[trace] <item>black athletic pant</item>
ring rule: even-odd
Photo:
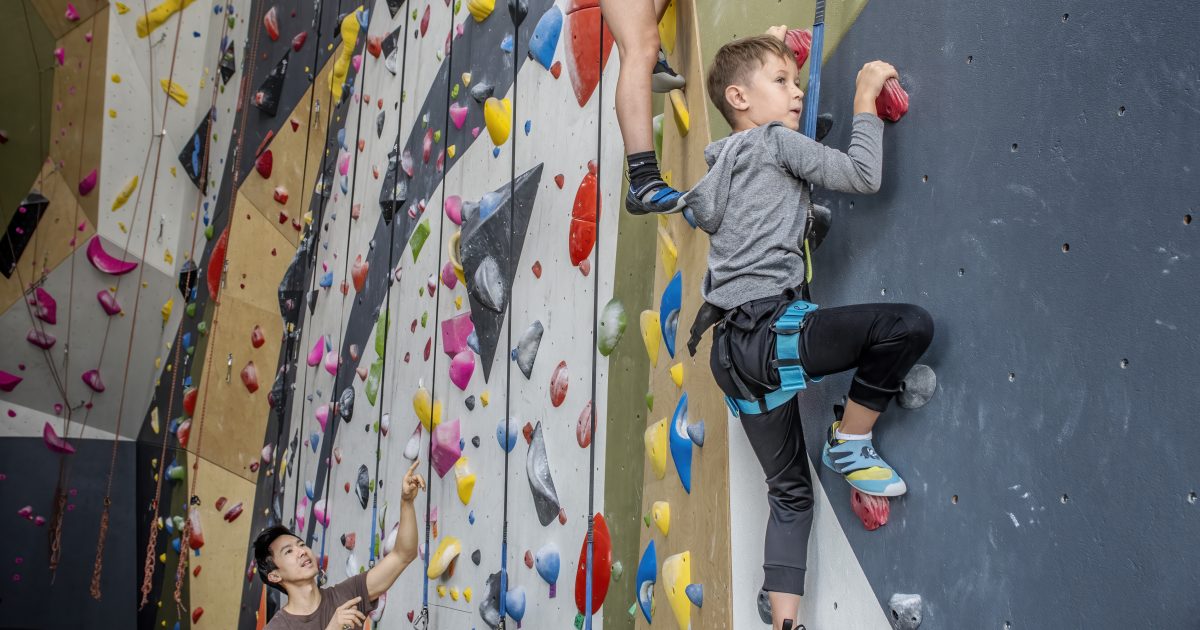
[[[847,397],[870,409],[883,412],[899,388],[901,381],[929,345],[934,330],[931,317],[922,307],[906,304],[865,304],[821,309],[805,316],[800,344],[801,362],[808,376],[817,377],[857,368]],[[812,524],[813,491],[797,398],[763,414],[741,414],[740,421],[766,476],[770,512],[765,541],[763,590],[803,595],[809,537]],[[775,335],[769,328],[794,297],[790,293],[782,297],[753,301],[733,310],[715,332],[710,363],[716,380],[725,393],[743,399],[728,370],[722,366],[722,352],[755,397],[779,387],[778,373],[769,364],[775,356]]]

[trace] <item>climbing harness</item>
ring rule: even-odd
[[[728,337],[724,338],[718,351],[721,366],[728,370],[742,397],[726,396],[726,403],[734,415],[766,413],[788,402],[801,390],[807,388],[807,380],[820,381],[807,376],[800,361],[799,344],[806,314],[816,311],[818,306],[805,300],[796,300],[790,304],[770,327],[775,336],[775,357],[771,362],[772,367],[778,371],[781,386],[759,397],[754,396],[734,368],[730,355]],[[720,326],[727,325],[724,320]]]

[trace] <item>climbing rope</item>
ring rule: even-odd
[[[597,367],[599,296],[601,270],[600,265],[602,210],[602,169],[603,124],[604,28],[604,19],[602,14],[599,22],[597,39],[599,51],[598,62],[600,66],[598,74],[596,135],[597,139],[596,158],[597,165],[595,267],[593,275],[593,308],[590,392],[591,396],[589,438],[589,479],[588,512],[586,539],[586,557],[584,629],[592,630],[594,545],[595,489],[596,412],[597,406]]]
[[[437,418],[437,372],[439,338],[436,330],[440,317],[441,292],[438,279],[434,281],[434,331],[432,337],[431,415],[426,465],[426,479],[431,481],[433,472],[432,467],[433,435]],[[444,211],[446,192],[445,188],[446,174],[451,166],[444,161],[447,154],[446,147],[449,142],[449,107],[453,100],[451,94],[453,82],[452,75],[455,40],[455,32],[454,13],[452,12],[449,30],[446,63],[446,109],[443,121],[442,142],[441,192],[440,206]],[[426,629],[429,623],[429,583],[428,570],[431,553],[430,547],[432,491],[426,491],[425,526],[425,544],[422,598],[422,609],[413,626]],[[445,211],[437,213],[439,217],[438,240],[438,256],[435,276],[439,275],[443,264],[445,223]]]
[[[389,244],[388,265],[385,272],[387,287],[383,306],[384,330],[383,352],[378,357],[382,364],[378,391],[378,405],[375,471],[372,495],[372,507],[370,545],[368,566],[373,568],[376,560],[375,553],[376,527],[378,516],[378,502],[379,488],[381,484],[379,472],[382,447],[383,423],[384,410],[387,406],[386,396],[387,386],[387,357],[388,343],[392,327],[390,311],[391,290],[395,282],[394,269],[396,264],[394,249],[396,238],[395,229],[399,224],[393,215],[390,225],[385,221],[389,234]],[[399,150],[403,126],[403,109],[402,104],[406,77],[409,17],[409,11],[405,10],[404,32],[400,37],[404,42],[401,57],[401,73],[400,77],[401,94],[400,105],[397,109],[397,128],[393,147],[397,154],[392,162],[392,189],[388,191],[389,199],[394,197],[395,187],[400,180],[400,157]],[[384,535],[384,524],[380,525],[380,536]]]

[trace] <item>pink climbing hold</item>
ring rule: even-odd
[[[26,340],[30,343],[44,350],[47,350],[55,345],[56,341],[56,337],[46,332],[34,329],[30,329],[26,336]]]
[[[306,362],[309,367],[314,367],[318,365],[324,352],[325,342],[325,338],[323,334],[317,340],[307,356]]]
[[[45,289],[39,286],[35,289],[34,298],[30,303],[34,307],[34,315],[39,319],[51,325],[56,324],[57,302]]]
[[[582,448],[588,448],[591,443],[592,419],[592,402],[589,401],[578,418],[576,430],[577,443]]]
[[[268,35],[272,41],[276,41],[279,39],[280,33],[277,14],[278,12],[276,7],[272,6],[264,16],[263,21],[265,27]]]
[[[897,122],[907,113],[909,104],[909,97],[907,93],[901,86],[898,80],[890,77],[885,83],[876,103],[878,115],[881,119],[891,122]]]
[[[90,173],[81,180],[78,185],[78,191],[81,196],[86,196],[95,189],[97,182],[98,174],[96,169],[93,169]]]
[[[873,531],[886,524],[890,513],[890,504],[888,498],[864,494],[852,488],[851,501],[852,510],[860,519],[867,531]]]
[[[243,383],[248,391],[252,394],[256,392],[259,388],[259,382],[256,368],[253,361],[250,361],[242,370],[240,375]]]
[[[0,391],[7,392],[11,392],[23,381],[22,377],[0,370]]]
[[[456,287],[458,280],[457,276],[455,273],[453,265],[451,262],[447,261],[444,265],[441,272],[441,280],[448,288],[452,290]]]
[[[422,158],[424,163],[428,163],[432,152],[433,136],[433,128],[427,129],[423,139]]]
[[[75,448],[68,442],[57,434],[50,422],[45,422],[43,430],[43,439],[47,448],[54,452],[59,454],[70,455],[75,453]]]
[[[426,6],[420,22],[420,33],[422,37],[426,35],[429,25],[431,17],[431,6],[427,4]]]
[[[347,152],[343,152],[339,155],[338,162],[338,171],[340,175],[347,176],[349,172],[351,154]]]
[[[244,509],[242,502],[238,502],[231,507],[223,515],[224,520],[231,523],[241,515]]]
[[[460,442],[461,436],[459,420],[455,420],[439,424],[434,428],[432,437],[433,441],[431,456],[431,460],[435,471],[439,477],[443,477],[453,468],[454,464],[461,456]]]
[[[456,102],[449,105],[449,114],[452,122],[457,129],[461,129],[465,123],[469,111],[467,107],[466,107]]]
[[[473,374],[475,366],[475,360],[473,352],[469,350],[464,350],[454,356],[449,367],[450,379],[459,389],[465,391]]]
[[[58,65],[62,67],[65,63],[65,49],[62,47],[57,47],[53,52]]]
[[[339,362],[338,353],[332,350],[325,354],[324,363],[324,367],[326,371],[332,375],[336,375]]]
[[[94,235],[87,246],[86,255],[90,263],[100,272],[111,275],[123,275],[132,271],[138,266],[138,262],[126,262],[111,255],[105,251],[99,235]]]
[[[553,407],[559,407],[564,402],[568,387],[569,381],[569,376],[566,361],[561,361],[552,373],[550,385],[550,397]]]
[[[462,225],[462,200],[460,196],[456,195],[452,195],[447,197],[444,203],[444,211],[447,217],[456,225]]]
[[[323,433],[325,431],[329,416],[329,404],[323,404],[316,408],[314,414]]]
[[[65,19],[72,22],[79,21],[81,16],[73,3],[67,3],[66,8],[64,14]]]
[[[121,312],[121,307],[112,293],[106,289],[102,289],[97,294],[97,298],[100,304],[107,315],[111,316]]]
[[[789,29],[785,35],[784,42],[793,54],[798,68],[802,67],[809,57],[812,45],[812,34],[810,30],[806,29]]]
[[[307,31],[302,31],[293,37],[291,43],[292,49],[298,53],[303,47],[306,41],[307,37]]]
[[[447,355],[453,357],[468,348],[466,340],[474,330],[474,325],[469,313],[464,313],[454,317],[444,320],[441,324],[443,338],[442,343],[443,348]]]
[[[94,391],[98,393],[105,391],[105,386],[101,379],[98,369],[92,369],[83,373],[81,377],[83,382]]]

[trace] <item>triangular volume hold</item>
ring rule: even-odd
[[[282,93],[289,60],[290,49],[272,70],[254,95],[252,101],[256,107],[268,116],[274,117],[277,112]]]

